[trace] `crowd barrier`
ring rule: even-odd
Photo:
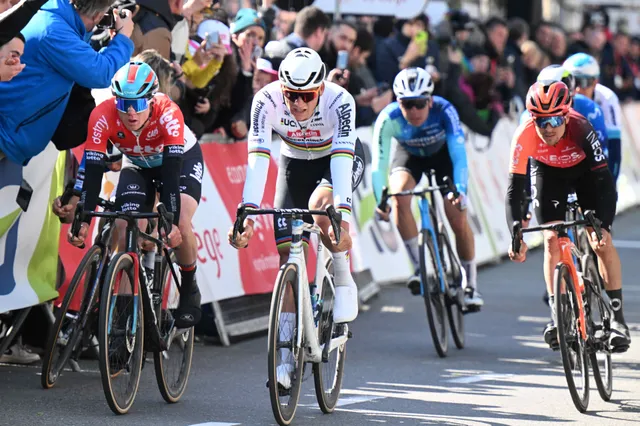
[[[257,218],[254,237],[248,250],[235,250],[227,242],[227,233],[235,219],[235,211],[240,200],[246,175],[247,143],[240,142],[233,144],[203,143],[202,198],[193,222],[198,248],[197,278],[202,294],[202,304],[212,303],[215,316],[215,324],[223,342],[228,344],[229,337],[266,328],[268,315],[269,297],[278,269],[278,258],[273,237],[273,219],[267,216]],[[59,256],[66,272],[64,282],[60,288],[62,295],[84,252],[66,243],[67,224],[61,227],[50,211],[50,202],[62,191],[64,159],[51,144],[48,149],[23,168],[4,163],[0,168],[2,178],[0,230],[0,313],[33,305],[56,298],[56,268]],[[499,122],[490,139],[467,131],[467,153],[470,172],[468,213],[476,244],[476,258],[480,265],[496,262],[506,254],[510,238],[504,215],[504,198],[508,182],[508,169],[511,138],[516,128],[516,121],[506,118]],[[370,174],[372,127],[356,129],[366,151],[366,169],[362,183],[354,194],[352,268],[363,301],[375,294],[381,285],[404,280],[412,271],[403,243],[395,227],[375,219],[375,205]],[[623,131],[623,164],[618,186],[619,191],[618,212],[637,205],[640,194],[640,128],[634,125],[634,118],[640,116],[640,103],[623,106],[625,121]],[[273,203],[279,146],[276,142],[262,206],[268,209]],[[35,188],[29,209],[23,213],[14,201],[23,176]],[[118,173],[105,173],[101,196],[109,198],[117,186]],[[529,245],[541,244],[541,236],[529,235]],[[78,157],[83,152],[80,147],[73,152]],[[89,232],[96,233],[95,224]]]

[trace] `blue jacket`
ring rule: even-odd
[[[74,82],[88,88],[104,88],[109,86],[111,79],[118,69],[128,62],[133,52],[134,46],[132,41],[124,35],[117,34],[108,47],[97,53],[89,44],[91,32],[87,32],[80,17],[68,0],[49,0],[22,31],[26,40],[25,51],[22,61],[27,67],[9,82],[0,84],[0,148],[11,161],[22,165],[44,150],[61,120]]]

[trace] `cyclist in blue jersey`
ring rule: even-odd
[[[596,59],[589,55],[584,53],[579,53],[571,56],[563,63],[563,67],[572,73],[576,80],[576,92],[583,95],[592,100],[599,105],[603,113],[606,127],[606,133],[608,141],[608,164],[616,182],[619,176],[621,161],[621,136],[622,114],[617,95],[610,89],[598,83],[600,72],[600,68]]]
[[[468,172],[464,133],[456,110],[446,99],[432,95],[435,86],[429,74],[422,68],[407,68],[399,73],[394,80],[393,89],[398,101],[387,106],[379,115],[374,126],[372,171],[372,178],[375,197],[380,201],[382,188],[388,179],[389,191],[394,192],[413,189],[425,173],[434,170],[440,185],[446,175],[451,178],[460,194],[456,200],[451,195],[443,194],[451,202],[445,202],[445,213],[456,237],[456,246],[467,276],[467,286],[465,290],[465,301],[472,311],[483,306],[483,300],[477,290],[474,237],[465,212]],[[419,272],[419,252],[417,224],[411,212],[411,197],[395,197],[391,200],[393,217],[415,268]],[[408,284],[413,294],[420,294],[420,277],[417,271]],[[389,174],[389,157],[392,137],[398,142]],[[389,210],[384,212],[378,209],[377,213],[383,220],[389,220]]]

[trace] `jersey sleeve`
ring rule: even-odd
[[[460,123],[460,119],[456,110],[453,106],[449,104],[444,108],[443,122],[447,137],[447,145],[449,153],[453,166],[453,177],[454,183],[458,191],[466,194],[467,190],[468,176],[468,168],[465,144],[465,135]]]
[[[575,136],[575,141],[584,151],[591,170],[596,170],[609,167],[608,165],[605,154],[599,139],[593,127],[588,120],[584,119],[579,121],[577,125],[577,130]]]
[[[606,150],[608,138],[608,133],[605,121],[604,115],[600,107],[594,102],[593,104],[594,108],[592,114],[588,115],[587,117],[592,125],[604,149]]]
[[[342,221],[350,222],[352,207],[352,195],[353,191],[352,180],[353,161],[356,141],[355,124],[355,102],[351,94],[343,90],[341,99],[330,113],[330,115],[334,120],[334,133],[332,141],[330,166],[333,190],[333,201],[336,208],[342,215]]]
[[[615,93],[611,93],[607,99],[607,103],[602,107],[606,127],[607,139],[621,139],[621,134],[622,114],[618,98]]]
[[[388,176],[388,171],[390,158],[391,140],[395,135],[395,122],[389,115],[385,108],[378,116],[374,125],[373,135],[372,158],[372,181],[374,196],[379,203],[382,193],[382,187],[386,185]]]
[[[517,129],[513,137],[510,150],[510,158],[509,173],[512,174],[526,175],[527,171],[528,157],[532,154],[529,148],[536,145],[535,141],[530,141],[531,136],[531,132],[527,131],[528,121],[521,125]]]
[[[242,202],[245,206],[258,209],[261,203],[267,178],[270,162],[272,135],[273,126],[272,122],[276,113],[276,103],[267,91],[263,90],[254,96],[251,107],[250,122],[250,127],[248,137],[248,162],[245,185],[243,192]]]
[[[164,146],[175,145],[184,146],[184,129],[185,127],[183,114],[177,105],[171,101],[168,101],[162,114],[159,120],[159,126],[164,135]]]
[[[159,120],[159,126],[164,136],[164,145],[161,168],[162,190],[160,199],[169,212],[173,213],[173,224],[177,226],[179,223],[181,204],[180,195],[180,180],[184,149],[184,117],[178,106],[167,98],[167,102],[164,105],[164,110]]]
[[[92,112],[89,119],[87,139],[85,143],[85,151],[83,156],[84,168],[84,179],[80,200],[83,203],[85,211],[94,211],[97,205],[102,178],[104,172],[106,156],[107,146],[110,134],[110,128],[113,124],[109,121],[109,107],[114,108],[112,99],[108,99],[96,107]],[[86,223],[90,223],[90,218],[84,218]]]

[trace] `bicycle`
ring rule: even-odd
[[[94,243],[83,257],[70,282],[63,300],[55,316],[55,321],[49,331],[43,357],[41,380],[41,386],[45,389],[49,389],[54,386],[62,370],[68,362],[73,372],[81,372],[78,360],[84,349],[93,346],[93,339],[97,336],[96,323],[99,303],[98,298],[105,277],[106,267],[112,255],[112,240],[115,218],[110,218],[104,223]],[[80,287],[84,290],[79,310],[75,313],[69,311],[70,305]],[[62,205],[67,205],[72,194],[73,185],[68,185],[61,198]],[[100,198],[98,204],[106,211],[114,211],[113,203]]]
[[[420,189],[407,190],[392,194],[388,193],[388,188],[383,187],[381,200],[378,207],[382,212],[386,210],[387,202],[390,197],[409,196],[420,196],[419,204],[421,219],[421,226],[419,238],[420,273],[420,294],[424,298],[429,326],[436,351],[440,357],[446,357],[448,348],[446,316],[448,318],[454,343],[458,349],[463,349],[465,344],[463,315],[468,312],[464,302],[464,290],[462,286],[461,264],[451,245],[449,237],[443,222],[439,220],[438,215],[425,195],[446,189],[458,198],[459,194],[449,177],[444,177],[444,185],[431,186]],[[433,173],[429,173],[429,183],[432,183]]]
[[[588,210],[583,213],[584,219],[556,223],[523,229],[521,223],[517,221],[512,224],[512,251],[519,254],[523,233],[550,230],[557,232],[561,255],[561,259],[556,266],[554,276],[554,305],[556,314],[558,340],[567,384],[574,404],[581,413],[587,410],[589,399],[589,363],[591,364],[597,388],[602,399],[609,402],[612,392],[612,374],[611,357],[612,349],[609,345],[610,325],[613,314],[608,297],[602,290],[602,280],[593,258],[587,253],[582,253],[570,239],[566,232],[567,228],[575,230],[578,226],[587,226],[593,228],[598,240],[602,240],[601,222],[595,218],[593,211]],[[598,354],[603,354],[604,364],[602,368],[598,365]],[[577,388],[574,372],[579,373],[581,388]],[[580,261],[575,263],[574,258]]]
[[[180,281],[174,267],[173,253],[165,247],[164,242],[140,230],[136,220],[158,218],[158,229],[169,236],[173,216],[162,203],[157,203],[157,213],[116,212],[84,212],[82,203],[78,203],[72,227],[72,234],[77,236],[82,220],[86,217],[99,217],[109,219],[122,219],[126,221],[126,250],[113,256],[107,268],[100,298],[98,338],[99,342],[99,360],[103,389],[107,402],[112,411],[117,414],[126,414],[133,404],[138,388],[143,363],[147,351],[153,352],[156,381],[163,399],[169,403],[176,403],[185,391],[191,366],[194,341],[193,328],[176,329],[171,311],[178,307],[177,301],[170,298],[171,284],[169,280],[173,278],[176,287],[180,289]],[[156,246],[153,276],[149,278],[140,261],[139,239],[150,241]],[[123,376],[128,379],[123,395],[116,393],[117,379]],[[173,374],[170,361],[177,359],[177,374]],[[175,357],[170,351],[177,347],[179,352]],[[124,303],[124,307],[120,307],[120,302]],[[123,280],[125,274],[128,280]]]
[[[288,261],[281,267],[273,290],[268,333],[268,386],[273,414],[279,425],[289,425],[294,417],[298,404],[305,362],[312,363],[316,396],[320,409],[326,414],[333,412],[338,400],[342,384],[346,355],[346,344],[351,335],[346,324],[335,324],[333,320],[333,306],[335,293],[332,272],[332,258],[319,237],[318,242],[315,281],[313,286],[309,285],[302,241],[303,231],[320,234],[319,226],[304,223],[303,215],[323,215],[329,217],[337,241],[340,240],[341,215],[331,205],[324,210],[282,209],[247,209],[242,204],[238,208],[234,228],[234,237],[244,231],[243,223],[248,215],[276,214],[292,219],[292,239]],[[288,389],[278,383],[277,372],[281,359],[284,365],[293,365],[294,369],[289,374],[291,385]],[[292,324],[280,324],[288,317]]]

